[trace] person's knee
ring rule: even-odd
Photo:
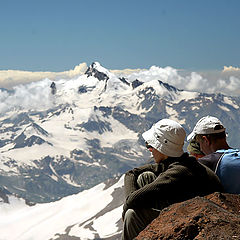
[[[125,240],[128,239],[133,239],[154,219],[159,215],[160,211],[152,209],[128,209],[125,215],[124,219],[124,223],[123,238],[121,238]]]
[[[137,213],[132,209],[128,209],[125,214],[124,219],[124,223],[122,235],[122,240],[131,240],[138,235],[139,231]]]
[[[128,209],[125,214],[124,219],[124,221],[131,222],[133,218],[134,219],[136,216],[136,212],[132,209]]]
[[[144,172],[138,176],[137,182],[140,188],[141,187],[142,187],[152,182],[157,178],[155,174],[153,172],[147,171],[145,172]]]

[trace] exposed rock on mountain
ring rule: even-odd
[[[131,84],[125,79],[127,78],[121,77],[118,79],[129,86]]]
[[[9,203],[9,199],[8,195],[10,194],[7,190],[1,187],[0,190],[0,204],[1,202],[4,203]]]
[[[100,81],[104,81],[109,79],[109,76],[105,73],[101,71],[101,67],[102,68],[99,63],[95,62],[90,65],[85,73],[88,77],[91,76],[95,77],[96,78]]]
[[[173,86],[172,86],[167,83],[165,83],[159,80],[159,84],[164,86],[164,87],[170,91],[175,91],[173,92],[182,91],[178,89]]]
[[[189,240],[194,239],[203,240],[207,239],[211,240],[220,239],[240,239],[240,195],[228,194],[215,193],[204,197],[197,197],[180,203],[174,204],[163,210],[157,218],[138,235],[137,240],[153,240],[160,239],[164,240],[171,239],[187,239]]]
[[[134,89],[139,86],[143,84],[143,82],[142,82],[137,79],[133,81],[132,84],[133,89]]]
[[[52,82],[50,86],[51,90],[51,92],[53,95],[56,94],[57,90],[55,82]]]

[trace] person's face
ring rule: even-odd
[[[206,136],[198,135],[196,136],[196,140],[199,144],[200,148],[200,150],[206,155],[211,153],[211,149],[210,146],[211,144],[209,140]]]
[[[163,154],[151,146],[149,145],[147,145],[147,149],[151,152],[154,159],[156,163],[159,163],[167,158],[167,156]]]

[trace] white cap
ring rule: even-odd
[[[183,151],[184,140],[186,136],[186,133],[183,127],[178,123],[172,120],[168,119],[162,119],[156,123],[147,131],[142,134],[143,137],[146,142],[154,148],[158,150],[160,152],[168,156],[173,157],[177,157],[181,156],[184,152]]]
[[[191,134],[188,135],[187,140],[188,141],[190,141],[194,139],[196,135],[201,134],[211,134],[223,132],[225,131],[225,129],[223,125],[219,119],[215,117],[210,116],[206,116],[206,117],[201,118],[196,124]]]

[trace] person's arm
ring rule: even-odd
[[[149,165],[140,166],[142,167],[135,168],[129,171],[125,174],[124,181],[124,186],[125,198],[126,198],[133,192],[139,189],[137,182],[138,176],[144,172],[149,171],[153,172],[153,173],[157,174],[157,171],[159,171],[159,168],[157,164],[147,164]]]
[[[173,194],[180,185],[180,181],[184,180],[186,177],[191,175],[187,168],[181,165],[175,164],[171,164],[167,170],[159,175],[156,180],[149,184],[143,187],[132,192],[127,196],[123,209],[124,209],[123,214],[123,218],[126,211],[131,208],[133,209],[138,208],[149,208],[154,207],[154,202],[158,201],[160,207],[162,204],[162,208],[166,207],[166,203],[168,202],[169,196]]]

